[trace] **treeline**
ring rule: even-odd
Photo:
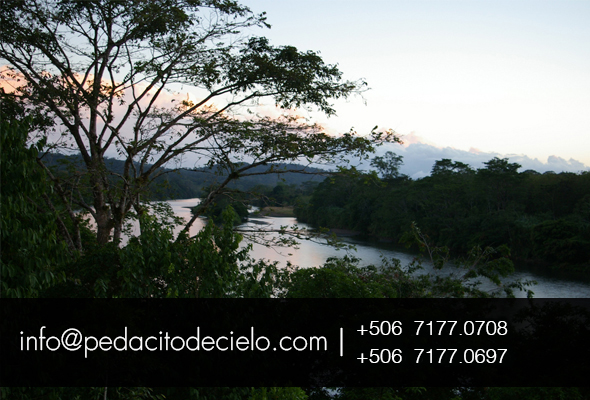
[[[380,172],[363,173],[353,172],[324,180],[316,189],[308,202],[295,209],[298,220],[322,227],[351,229],[376,238],[398,241],[414,222],[439,246],[447,246],[453,251],[464,253],[476,245],[509,245],[514,259],[545,265],[590,269],[590,173],[540,173],[530,170],[518,173],[520,165],[504,159],[494,158],[484,164],[485,168],[475,169],[464,163],[443,159],[436,162],[430,176],[416,180],[400,174],[401,157],[389,152],[383,157],[376,157],[371,164]]]
[[[269,198],[279,197],[282,204],[284,196],[291,196],[287,193],[302,185],[314,180],[318,182],[324,179],[313,174],[324,174],[328,171],[296,164],[277,163],[255,167],[248,172],[250,176],[241,177],[228,185],[228,189],[236,191],[251,191],[258,192]],[[211,168],[205,167],[175,170],[161,167],[158,171],[159,176],[149,185],[149,190],[145,195],[147,200],[163,200],[202,197],[204,188],[220,183],[228,177],[228,172],[219,170],[214,166]],[[78,176],[84,179],[86,168],[80,155],[64,155],[57,153],[48,153],[43,156],[44,161],[57,174]],[[113,181],[117,181],[124,170],[124,161],[112,158],[107,158],[105,163]],[[272,167],[276,173],[268,174],[261,174]],[[271,193],[276,186],[281,186],[280,193]],[[303,172],[279,173],[286,170]],[[145,169],[150,168],[149,164],[144,166]],[[134,166],[139,169],[139,163]]]

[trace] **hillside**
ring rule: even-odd
[[[151,193],[149,195],[150,200],[159,200],[189,198],[202,196],[202,189],[227,178],[227,173],[217,173],[215,168],[211,169],[204,167],[203,168],[174,170],[165,168],[160,169],[164,174],[155,179],[150,186]],[[288,186],[293,185],[298,186],[305,182],[314,181],[319,182],[323,181],[326,170],[315,168],[306,167],[296,164],[270,164],[252,168],[248,173],[261,173],[272,167],[275,171],[288,170],[305,170],[307,173],[277,173],[265,174],[242,177],[231,183],[229,187],[233,189],[244,191],[250,190],[256,187],[266,186],[272,188],[281,183]],[[83,173],[86,168],[79,154],[69,156],[57,153],[47,153],[43,159],[48,166],[58,173],[69,169],[73,169]],[[112,179],[117,179],[115,174],[121,174],[124,167],[124,162],[113,158],[108,158],[105,163],[108,169],[114,174]],[[309,175],[315,172],[319,175]]]

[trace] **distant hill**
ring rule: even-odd
[[[216,168],[198,168],[193,170],[183,169],[175,171],[171,169],[161,168],[165,174],[157,178],[150,186],[150,199],[155,200],[177,199],[199,197],[203,195],[202,188],[221,182],[226,178],[227,174],[216,174]],[[229,188],[245,191],[261,186],[273,187],[282,182],[286,185],[294,185],[298,186],[304,182],[313,181],[320,182],[326,177],[319,175],[310,175],[310,173],[324,174],[328,171],[322,169],[307,167],[297,164],[270,164],[252,168],[248,173],[260,173],[266,171],[272,166],[275,171],[288,170],[305,170],[307,173],[276,173],[243,177],[231,183]],[[86,168],[80,155],[65,155],[57,153],[47,153],[44,157],[44,162],[58,173],[66,173],[67,169],[72,169],[83,172]],[[104,161],[108,169],[114,173],[119,174],[123,172],[124,162],[113,158],[108,158]]]

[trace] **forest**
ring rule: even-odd
[[[372,164],[376,171],[361,173],[357,171],[324,180],[307,200],[296,207],[297,220],[324,227],[347,229],[377,239],[399,242],[415,223],[436,245],[447,247],[456,254],[464,254],[474,246],[509,246],[513,260],[558,268],[590,270],[590,173],[540,173],[530,170],[517,172],[521,166],[506,159],[494,158],[485,163],[483,168],[476,169],[464,163],[447,159],[436,161],[429,177],[413,180],[399,173],[402,158],[390,152],[383,157],[375,157]]]

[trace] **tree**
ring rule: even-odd
[[[383,156],[378,156],[374,157],[371,161],[371,166],[376,167],[384,180],[392,180],[396,178],[400,177],[399,169],[403,163],[403,156],[396,155],[396,154],[388,150]]]
[[[446,176],[454,174],[471,174],[475,171],[467,164],[449,159],[442,159],[436,161],[433,167],[431,172],[432,176]]]
[[[352,131],[339,137],[328,136],[319,127],[289,116],[274,119],[245,113],[263,99],[270,98],[282,109],[297,107],[315,107],[329,115],[336,113],[330,101],[360,92],[366,83],[343,81],[338,67],[326,64],[314,51],[302,52],[291,46],[275,47],[264,37],[247,37],[241,33],[246,29],[269,27],[264,14],[258,14],[232,0],[161,0],[146,2],[135,0],[6,0],[1,10],[0,57],[7,65],[2,71],[3,77],[13,90],[0,92],[1,99],[30,114],[51,116],[37,126],[36,135],[47,137],[51,150],[74,150],[80,152],[87,171],[74,173],[64,178],[56,175],[41,161],[76,229],[79,222],[72,209],[81,208],[91,214],[96,224],[98,244],[121,239],[125,219],[133,211],[137,216],[147,212],[141,200],[148,185],[162,173],[161,167],[177,162],[190,153],[203,157],[209,167],[225,172],[227,177],[216,185],[202,201],[202,211],[234,180],[252,173],[251,168],[283,161],[329,162],[346,153],[361,157],[373,150],[373,145],[384,140],[397,141],[392,132],[371,132],[371,138],[360,138]],[[115,152],[126,162],[122,174],[110,171],[104,157]],[[170,94],[183,88],[194,90],[196,98],[179,99]],[[269,168],[264,173],[278,172]],[[185,229],[198,217],[198,212]]]
[[[517,163],[509,163],[509,158],[499,159],[498,157],[494,157],[494,158],[487,162],[485,162],[486,168],[477,170],[480,174],[495,175],[504,175],[508,176],[517,174],[517,170],[522,166]]]
[[[487,200],[488,209],[490,213],[506,210],[514,199],[515,190],[520,184],[524,176],[519,174],[518,169],[522,166],[517,163],[509,163],[508,158],[500,159],[495,157],[489,161],[484,163],[487,167],[476,170],[479,177]]]
[[[66,231],[65,227],[53,211],[47,208],[49,185],[43,172],[37,168],[36,158],[43,142],[26,148],[28,129],[27,123],[14,121],[9,123],[3,120],[0,124],[0,169],[2,185],[0,215],[0,297],[37,297],[41,291],[64,279],[57,267],[64,264],[68,258],[68,250],[64,242],[59,240],[59,230]]]

